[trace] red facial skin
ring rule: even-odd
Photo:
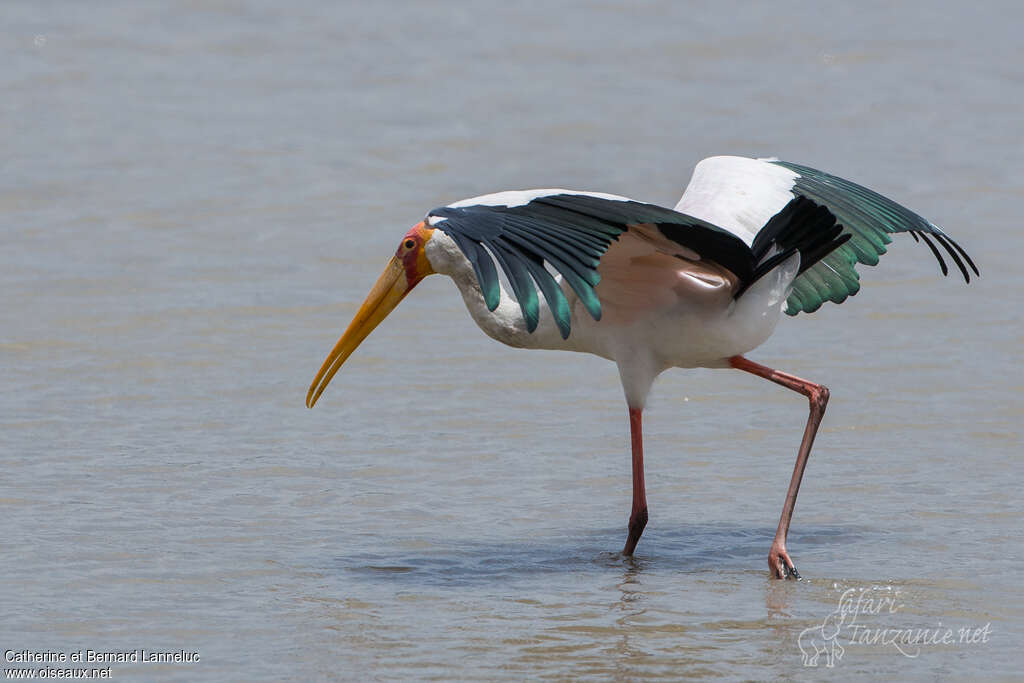
[[[426,257],[424,247],[431,237],[433,230],[420,222],[407,232],[395,253],[395,257],[402,262],[405,272],[408,285],[410,289],[425,277],[435,272]]]

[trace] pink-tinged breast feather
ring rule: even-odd
[[[701,260],[699,254],[664,237],[655,226],[647,224],[633,225],[612,244],[602,258],[598,270],[601,280],[595,290],[602,304],[602,324],[625,326],[646,318],[668,315],[683,305],[696,309],[707,307],[725,309],[739,282],[732,273],[715,263]]]

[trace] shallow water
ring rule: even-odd
[[[597,678],[816,678],[827,668],[803,666],[800,632],[845,614],[835,676],[912,679],[1012,676],[1022,668],[1020,452],[1023,275],[1018,207],[1024,195],[1020,131],[1024,86],[1017,31],[1024,14],[1015,3],[959,8],[870,3],[829,10],[803,3],[729,4],[693,12],[676,3],[397,5],[234,3],[183,2],[164,9],[136,4],[23,3],[5,8],[0,128],[3,132],[0,253],[0,528],[4,603],[0,645],[9,650],[199,651],[199,663],[110,665],[116,679]],[[628,427],[615,367],[595,357],[505,349],[477,331],[450,282],[429,278],[353,356],[312,412],[302,406],[307,384],[405,231],[432,206],[484,192],[530,186],[580,186],[672,205],[698,159],[716,153],[778,155],[867,183],[944,225],[978,261],[984,276],[970,286],[940,276],[926,249],[902,238],[878,269],[862,268],[863,291],[853,300],[784,322],[753,358],[829,385],[833,396],[804,481],[789,544],[805,581],[768,581],[765,561],[807,411],[803,400],[756,378],[726,371],[670,372],[659,381],[644,419],[650,523],[633,561],[619,557],[630,501]],[[898,649],[892,642],[855,643],[856,625],[878,630],[988,628],[981,640]]]

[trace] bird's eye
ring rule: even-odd
[[[410,249],[414,248],[415,244],[414,240],[410,239],[408,239],[404,242],[404,246],[406,249]]]

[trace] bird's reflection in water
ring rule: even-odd
[[[617,586],[621,594],[618,605],[619,609],[626,611],[633,611],[635,616],[645,611],[638,606],[644,595],[641,581],[642,565],[635,557],[623,557],[625,569]],[[624,619],[629,617],[624,615]]]
[[[643,604],[646,595],[642,584],[643,568],[642,562],[631,556],[620,556],[624,569],[620,579],[616,585],[619,595],[618,601],[612,604],[611,609],[621,612],[615,620],[616,629],[619,634],[614,649],[614,675],[618,678],[630,678],[640,674],[639,669],[649,654],[639,639],[642,634],[638,633],[636,620],[647,612]]]
[[[789,611],[792,598],[793,585],[787,582],[770,581],[772,582],[766,582],[765,593],[765,604],[767,617],[770,619],[779,618],[789,618],[791,615]]]

